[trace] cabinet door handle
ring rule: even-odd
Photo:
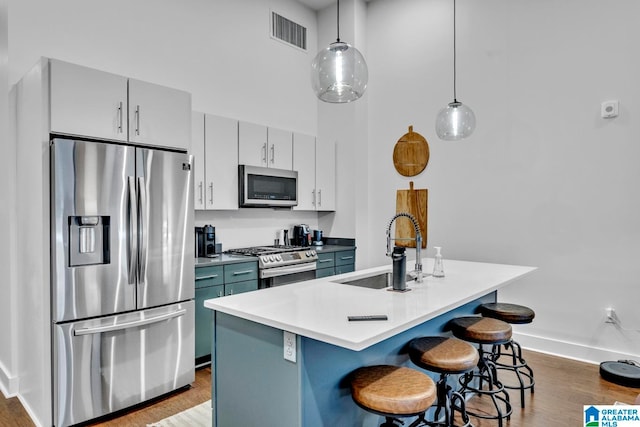
[[[117,109],[118,117],[118,131],[119,133],[123,133],[123,103],[119,101],[119,105]]]
[[[354,256],[341,256],[341,258],[339,259],[344,260],[349,260],[354,258]]]
[[[329,259],[321,259],[316,261],[319,263],[323,263],[330,262],[333,260]]]
[[[210,204],[213,205],[213,193],[214,195],[213,188],[213,183],[212,181],[209,185],[210,193]]]
[[[271,161],[269,161],[273,164],[274,164],[275,156],[275,147],[272,143],[271,148]]]
[[[217,296],[220,297],[224,296],[223,295],[223,291],[218,291],[218,292]]]
[[[140,106],[138,105],[136,106],[135,115],[136,127],[135,131],[136,135],[140,136]]]
[[[233,272],[234,277],[235,276],[240,275],[249,274],[255,271],[253,270],[242,270],[244,271],[239,271]]]
[[[267,143],[265,142],[262,147],[262,163],[267,164]]]
[[[318,191],[318,207],[321,207],[322,205],[322,200],[321,195],[322,193],[320,188]]]
[[[312,191],[312,204],[315,208],[316,204],[316,193],[315,189],[313,190]]]
[[[203,183],[204,182],[200,181],[199,186],[199,204],[202,205],[203,203]]]
[[[212,279],[219,277],[219,275],[217,274],[212,274],[214,275],[203,276],[197,277],[196,280],[197,281],[203,280]]]

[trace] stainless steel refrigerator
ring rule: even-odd
[[[53,424],[57,426],[72,425],[128,407],[190,384],[194,381],[194,249],[192,185],[192,157],[184,153],[109,143],[62,139],[53,139],[50,146],[51,168],[51,280],[53,359]]]

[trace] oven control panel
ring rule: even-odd
[[[270,268],[280,266],[304,263],[317,261],[318,257],[315,250],[300,250],[302,251],[289,252],[259,256],[259,264],[260,268]]]

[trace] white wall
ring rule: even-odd
[[[13,307],[15,306],[15,292],[11,285],[14,281],[14,246],[15,229],[12,225],[15,218],[13,206],[15,205],[15,154],[13,144],[10,143],[9,119],[8,62],[7,1],[0,0],[0,142],[0,196],[0,237],[0,288],[0,325],[4,325],[0,330],[0,343],[12,343],[15,338],[15,319]],[[2,344],[0,348],[0,390],[3,394],[12,395],[17,392],[15,346]]]
[[[635,21],[640,14],[640,4],[633,0],[616,0],[605,4],[596,0],[538,1],[514,0],[458,1],[458,99],[476,111],[477,129],[468,140],[456,143],[439,141],[433,127],[437,111],[452,100],[452,2],[448,0],[372,0],[368,5],[368,59],[371,72],[369,93],[370,194],[370,229],[373,247],[384,247],[383,227],[394,211],[395,189],[408,187],[408,178],[401,177],[392,167],[393,146],[410,124],[430,142],[431,158],[426,170],[414,179],[417,188],[429,188],[429,256],[434,245],[443,247],[444,258],[452,258],[539,266],[539,271],[502,292],[499,298],[531,306],[538,313],[534,324],[516,328],[524,345],[597,362],[619,356],[640,357],[640,334],[604,324],[604,307],[614,306],[625,328],[640,329],[639,297],[640,255],[640,203],[637,186],[640,179],[638,135],[640,131],[640,59],[634,54],[640,31]],[[601,101],[620,99],[620,117],[606,120],[599,117]],[[387,262],[380,251],[370,253],[372,264]]]

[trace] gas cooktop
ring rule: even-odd
[[[230,254],[241,255],[259,256],[262,255],[267,255],[280,254],[289,252],[304,251],[310,250],[310,248],[300,246],[286,245],[272,245],[270,246],[259,246],[243,248],[232,249],[225,251]]]
[[[297,264],[315,263],[318,259],[316,251],[312,248],[308,247],[285,245],[272,245],[270,246],[260,246],[244,248],[231,249],[226,251],[226,253],[235,255],[256,256],[259,260],[259,268],[262,269],[296,265]]]

